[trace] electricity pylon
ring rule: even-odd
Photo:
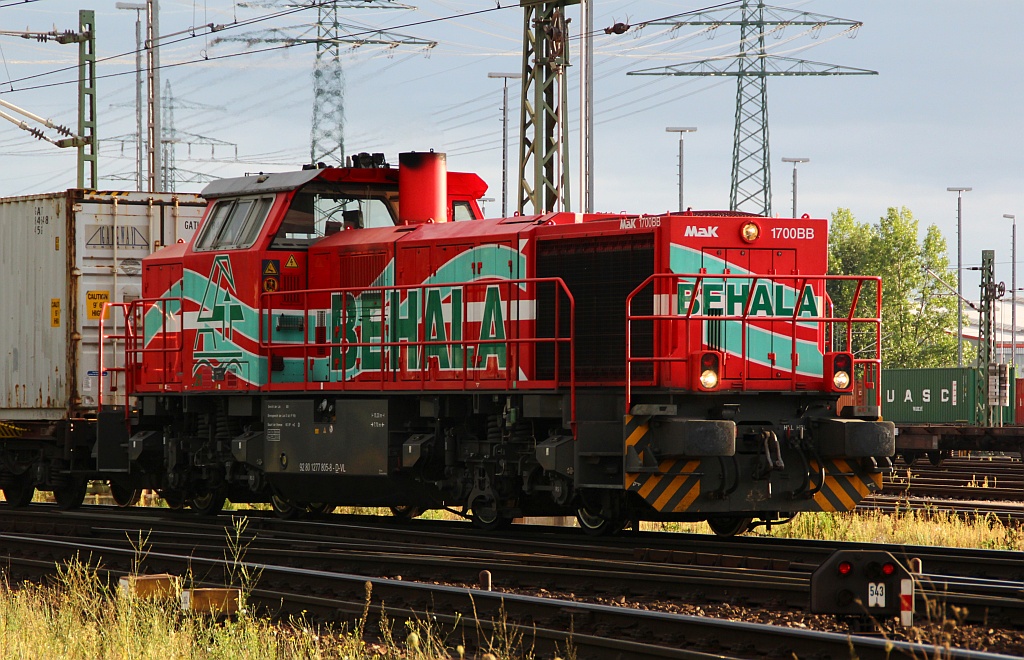
[[[770,34],[780,39],[786,27],[806,28],[800,35],[810,33],[815,39],[824,27],[845,27],[841,34],[855,35],[862,23],[823,15],[767,6],[762,1],[743,0],[740,5],[717,10],[689,13],[677,19],[668,19],[652,22],[644,25],[701,26],[713,31],[721,26],[738,26],[740,30],[739,52],[735,55],[631,72],[627,75],[720,76],[737,76],[737,90],[729,209],[750,211],[766,216],[771,216],[771,189],[767,95],[767,77],[779,76],[876,75],[874,71],[772,55],[766,50],[765,37]]]
[[[178,167],[176,163],[176,145],[188,146],[188,160],[207,160],[216,161],[217,148],[230,147],[233,151],[233,159],[237,161],[238,157],[237,144],[177,129],[175,125],[174,111],[180,109],[203,110],[225,110],[224,106],[216,106],[183,100],[173,95],[170,80],[165,80],[159,106],[161,110],[161,155],[160,190],[168,192],[176,192],[176,183],[200,183],[212,180],[216,177]],[[104,143],[121,143],[123,152],[125,144],[136,145],[136,153],[147,153],[145,131],[105,138]],[[142,164],[137,162],[137,172],[131,175],[120,173],[106,175],[104,179],[117,180],[142,180]],[[192,146],[210,146],[210,158],[195,159],[192,154]]]
[[[580,0],[519,0],[524,12],[522,99],[520,130],[520,150],[518,198],[518,211],[523,214],[529,205],[535,214],[551,211],[570,211],[567,81],[566,70],[569,64],[568,35],[568,21],[564,9]]]
[[[224,109],[224,108],[177,99],[173,96],[170,80],[164,80],[164,93],[161,100],[162,119],[161,123],[162,127],[161,145],[162,155],[161,161],[163,170],[162,177],[165,184],[165,192],[176,192],[176,182],[194,182],[213,179],[200,173],[182,170],[176,166],[176,145],[185,143],[189,148],[189,157],[192,145],[208,145],[211,149],[211,158],[215,155],[216,147],[234,147],[234,158],[237,159],[237,145],[233,143],[179,130],[175,126],[174,113],[175,109]]]
[[[316,44],[316,56],[313,74],[314,93],[310,144],[310,157],[312,164],[327,159],[344,165],[345,88],[341,54],[342,43],[354,48],[365,45],[383,45],[393,49],[402,46],[420,46],[433,49],[437,42],[343,22],[339,18],[339,9],[415,9],[413,7],[386,0],[334,0],[329,2],[317,3],[308,2],[294,3],[282,2],[262,4],[251,2],[245,6],[306,7],[317,6],[318,16],[316,24],[252,32],[233,37],[220,38],[214,42],[237,41],[252,45],[259,43],[275,43],[291,45]],[[303,30],[307,31],[296,36],[291,33]]]

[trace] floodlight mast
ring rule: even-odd
[[[793,164],[792,183],[792,217],[797,219],[797,164],[810,162],[810,158],[787,157],[783,157],[782,162]]]
[[[947,187],[947,191],[952,192],[957,192],[958,199],[957,208],[957,293],[958,297],[957,336],[957,345],[958,367],[963,367],[963,306],[962,283],[962,199],[963,193],[972,191],[972,187]]]
[[[498,73],[492,72],[488,74],[488,78],[503,78],[502,130],[502,194],[501,198],[502,204],[502,217],[507,217],[508,165],[508,79],[522,79],[522,73]]]
[[[666,127],[666,132],[679,132],[678,159],[678,211],[681,213],[685,211],[684,198],[684,134],[698,131],[696,127]]]

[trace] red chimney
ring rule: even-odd
[[[403,225],[431,222],[448,222],[446,153],[424,152],[399,153],[399,223]]]

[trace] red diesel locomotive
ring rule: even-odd
[[[879,486],[894,450],[894,428],[878,417],[879,279],[827,277],[827,221],[767,218],[724,212],[649,215],[556,213],[483,220],[478,203],[487,186],[474,174],[447,172],[443,153],[406,153],[394,169],[379,156],[356,158],[357,167],[313,169],[216,181],[203,190],[209,206],[192,241],[163,248],[142,261],[142,297],[107,305],[119,321],[103,321],[100,373],[123,373],[125,389],[101,395],[94,437],[68,462],[77,479],[107,479],[118,501],[129,503],[141,488],[156,489],[171,504],[216,513],[226,501],[269,501],[283,517],[342,505],[385,506],[406,517],[431,508],[460,508],[480,527],[494,528],[521,516],[575,514],[588,532],[607,534],[637,520],[708,520],[717,533],[734,534],[805,511],[848,510]],[[842,278],[858,298],[876,306],[866,318],[833,308],[824,286]],[[874,405],[837,411],[838,397],[864,387]],[[874,355],[855,355],[845,350],[856,331],[876,337]]]

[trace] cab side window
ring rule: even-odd
[[[336,186],[332,187],[315,183],[307,186],[295,194],[271,245],[271,249],[303,249],[321,237],[343,230],[393,226],[394,220],[392,205],[385,194],[374,195],[361,192],[338,190]]]
[[[251,198],[223,199],[216,202],[207,219],[195,244],[195,250],[212,250],[239,249],[251,247],[263,226],[273,201],[273,197],[249,197]]]

